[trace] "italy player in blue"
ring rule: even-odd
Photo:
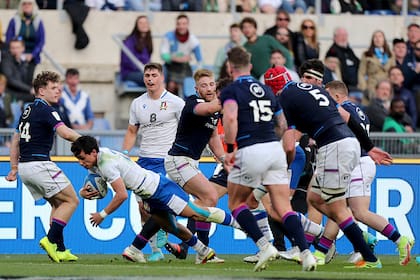
[[[234,82],[222,90],[220,99],[223,107],[223,123],[225,131],[225,142],[227,146],[227,153],[225,159],[225,164],[230,171],[228,178],[228,190],[229,198],[228,203],[233,215],[241,226],[255,242],[260,251],[260,257],[253,271],[259,271],[266,268],[268,261],[276,258],[279,254],[275,247],[264,237],[246,203],[247,199],[253,190],[263,184],[266,188],[270,196],[273,209],[272,218],[282,222],[289,231],[289,235],[294,237],[296,245],[300,248],[303,270],[311,271],[316,269],[316,262],[308,248],[301,223],[297,215],[290,206],[289,193],[289,181],[287,171],[287,163],[285,150],[290,151],[290,146],[294,147],[294,137],[283,138],[283,149],[280,140],[286,129],[287,125],[278,102],[270,89],[253,78],[250,74],[251,67],[250,60],[250,55],[243,47],[234,47],[228,53],[228,69],[233,78]],[[238,148],[234,150],[235,141]]]
[[[381,268],[382,264],[370,250],[363,237],[362,232],[354,220],[351,213],[346,204],[346,193],[351,180],[351,174],[359,161],[361,145],[367,151],[369,156],[378,164],[389,164],[393,161],[389,154],[374,146],[365,131],[351,115],[337,104],[325,90],[311,84],[288,82],[278,97],[280,103],[283,108],[290,130],[296,129],[307,134],[316,141],[319,148],[317,153],[315,177],[308,198],[309,202],[316,208],[337,223],[356,250],[362,254],[364,261],[356,264],[356,268]],[[286,68],[282,68],[280,72],[287,72]],[[279,79],[284,78],[280,74]]]
[[[37,75],[33,83],[35,94],[35,101],[26,107],[20,118],[19,123],[13,138],[10,153],[11,170],[6,178],[9,181],[15,181],[18,173],[23,183],[29,190],[35,200],[43,198],[48,201],[52,208],[51,213],[50,229],[45,237],[40,240],[40,245],[54,262],[69,261],[75,261],[79,258],[72,254],[64,245],[63,231],[77,207],[79,202],[78,198],[70,181],[60,168],[51,160],[49,154],[53,144],[55,133],[67,140],[72,142],[79,138],[79,134],[65,125],[57,112],[51,105],[58,102],[61,90],[59,74],[52,72],[46,71]]]
[[[399,252],[399,261],[400,265],[407,265],[410,260],[411,249],[414,244],[414,240],[409,237],[401,235],[398,230],[383,217],[369,210],[371,189],[371,185],[375,177],[376,169],[375,164],[364,149],[362,148],[359,162],[356,166],[351,175],[351,181],[346,194],[347,203],[356,219],[381,233],[390,240],[395,243]],[[365,131],[369,134],[370,123],[368,118],[360,107],[351,102],[348,98],[348,91],[346,85],[340,81],[333,81],[326,84],[325,88],[336,102],[348,112],[349,112]],[[319,243],[319,250],[325,254],[328,250],[338,234],[338,229],[337,224],[329,220],[326,226],[325,232]],[[363,259],[360,252],[354,252],[349,260],[350,262],[355,263]],[[373,235],[373,239],[377,242]]]

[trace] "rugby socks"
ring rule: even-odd
[[[285,235],[285,231],[286,231],[281,223],[275,220],[270,216],[268,218],[270,229],[274,238],[273,242],[273,246],[278,250],[281,251],[285,251],[286,249],[284,237]]]
[[[328,251],[331,247],[334,241],[327,238],[323,236],[322,236],[319,241],[318,243],[314,244],[315,249],[322,252],[322,253],[327,254]]]
[[[309,246],[313,244],[315,240],[315,236],[311,234],[307,233],[304,233],[304,236],[308,245]]]
[[[376,262],[377,260],[376,256],[372,253],[369,247],[365,241],[363,237],[363,234],[361,230],[358,226],[354,221],[352,217],[350,217],[338,225],[352,244],[354,248],[354,250],[360,252],[362,255],[364,260],[368,262]]]
[[[265,239],[263,234],[259,228],[256,221],[254,217],[250,211],[247,205],[243,204],[238,207],[232,211],[232,214],[241,227],[252,239],[257,245],[260,249],[266,244],[269,242]]]
[[[191,239],[187,241],[185,241],[185,245],[186,244],[191,247],[199,254],[203,254],[203,252],[207,247],[199,240],[198,239],[194,234]]]
[[[308,233],[315,238],[316,236],[317,238],[321,237],[324,230],[324,228],[320,225],[314,222],[309,219],[304,215],[302,213],[296,212],[296,213],[298,216],[302,225],[305,234]],[[306,234],[305,237],[306,239]]]
[[[194,235],[196,232],[196,221],[191,218],[188,218],[187,223],[187,227],[191,232]],[[189,247],[189,246],[186,242],[182,242],[178,245],[180,245],[184,251],[188,251]]]
[[[196,221],[195,225],[198,239],[205,245],[208,246],[209,244],[209,235],[211,224],[212,223],[204,222],[200,222]]]
[[[390,240],[396,243],[399,238],[401,237],[400,233],[396,230],[394,226],[390,224],[389,224],[380,232]]]
[[[282,222],[284,226],[288,233],[287,236],[290,237],[293,244],[299,247],[300,251],[302,252],[307,249],[308,249],[308,245],[304,236],[304,233],[300,219],[296,213],[297,212],[291,211],[285,214],[282,218]]]
[[[141,250],[145,247],[149,240],[144,237],[140,232],[135,238],[132,243],[133,246],[138,249]]]
[[[63,234],[63,230],[67,223],[63,221],[55,218],[53,218],[52,221],[50,228],[47,235],[48,239],[51,243],[53,243],[57,244],[57,251],[65,251],[64,239]]]
[[[254,216],[258,226],[261,231],[267,240],[272,241],[273,239],[273,235],[271,231],[268,219],[268,216],[266,211],[260,200],[258,207],[255,209],[250,210],[253,215]]]
[[[206,222],[213,222],[224,225],[229,226],[236,228],[240,228],[240,226],[237,222],[232,215],[221,209],[216,207],[207,207],[209,213],[203,213],[203,215],[207,215],[207,219]]]

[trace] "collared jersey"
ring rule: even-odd
[[[20,151],[20,162],[39,161],[45,161],[50,160],[49,154],[52,147],[56,128],[64,124],[61,119],[59,113],[44,100],[37,98],[35,101],[27,106],[21,116],[19,122],[17,129],[20,135],[19,147]]]
[[[97,166],[92,167],[90,171],[99,175],[107,182],[111,184],[121,177],[127,190],[131,190],[143,199],[149,199],[156,191],[160,181],[160,175],[145,169],[134,162],[128,157],[116,151],[104,147],[100,147],[97,157]]]
[[[282,111],[280,106],[271,90],[251,76],[241,76],[228,86],[221,91],[221,100],[222,104],[228,101],[233,101],[237,103],[238,107],[238,129],[236,139],[238,148],[242,148],[248,146],[258,143],[270,142],[279,140],[275,132],[275,116],[281,113]]]
[[[370,122],[368,117],[363,111],[360,107],[350,101],[344,101],[341,105],[346,111],[350,113],[353,118],[358,121],[362,128],[366,131],[367,135],[369,135],[370,126]],[[361,146],[361,156],[366,156],[368,155],[366,151]]]
[[[200,158],[203,151],[211,137],[212,133],[216,129],[220,114],[217,112],[209,116],[200,116],[195,114],[194,109],[197,104],[207,101],[195,95],[187,97],[185,106],[182,112],[177,131],[175,140],[168,154],[174,156],[186,156],[196,160]]]
[[[347,137],[355,137],[344,121],[337,109],[337,104],[328,93],[327,91],[319,87],[305,83],[301,83],[289,82],[277,97],[283,109],[289,126],[293,127],[302,132],[307,134],[316,141],[319,147],[320,147]]]
[[[139,126],[139,129],[141,138],[139,154],[140,157],[155,158],[164,158],[171,146],[175,138],[178,122],[185,103],[182,99],[167,91],[164,91],[159,99],[153,99],[146,93],[135,99],[130,106],[129,123],[131,125]]]

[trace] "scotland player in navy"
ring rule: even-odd
[[[177,183],[187,192],[195,196],[197,204],[204,206],[215,206],[221,194],[227,191],[221,187],[222,190],[218,191],[215,185],[210,183],[206,177],[201,172],[198,166],[198,162],[205,147],[208,144],[211,150],[218,160],[222,162],[225,153],[216,129],[220,114],[221,106],[219,101],[216,97],[216,85],[213,74],[210,70],[200,69],[194,73],[195,88],[198,95],[194,95],[188,98],[182,112],[178,126],[175,140],[165,159],[165,168],[168,175],[171,179]],[[209,241],[208,237],[211,224],[203,222],[194,222],[190,220],[188,226],[191,231],[196,232],[199,238],[203,243],[207,245]],[[224,262],[221,259],[215,258],[212,262]],[[174,250],[179,251],[179,246]],[[171,249],[167,245],[166,249]]]
[[[359,250],[365,260],[356,264],[356,268],[381,268],[382,264],[370,250],[363,238],[362,232],[353,219],[352,215],[346,204],[345,195],[351,180],[351,173],[358,163],[360,155],[360,145],[367,150],[370,157],[378,164],[389,164],[393,161],[390,155],[373,145],[365,131],[351,115],[337,104],[325,90],[310,84],[289,82],[283,89],[278,98],[283,108],[290,130],[296,129],[307,134],[317,142],[318,148],[315,176],[311,191],[308,195],[308,199],[313,206],[336,222],[353,245],[355,250]],[[288,70],[282,69],[283,73]]]
[[[6,178],[9,182],[16,180],[18,171],[22,181],[29,190],[35,200],[45,198],[51,206],[51,223],[50,228],[46,236],[40,240],[40,245],[54,262],[67,261],[75,261],[79,258],[72,254],[64,245],[63,231],[77,207],[79,202],[78,198],[70,181],[60,168],[51,160],[49,154],[53,144],[55,133],[69,141],[75,141],[80,135],[65,125],[57,112],[51,105],[57,103],[59,98],[61,89],[59,75],[53,72],[46,71],[37,75],[33,83],[35,94],[35,101],[26,107],[20,118],[19,123],[13,138],[10,151],[10,160],[11,170]]]
[[[253,271],[259,271],[265,268],[268,261],[278,257],[278,251],[270,244],[258,227],[254,217],[246,205],[246,201],[253,190],[263,184],[266,188],[270,196],[273,208],[272,217],[283,223],[301,250],[302,268],[309,271],[316,269],[316,262],[308,248],[305,240],[302,226],[298,217],[292,210],[290,205],[286,155],[283,149],[279,139],[283,134],[287,126],[283,115],[274,95],[269,88],[253,78],[250,74],[251,67],[250,60],[250,55],[243,47],[234,47],[228,53],[228,68],[234,80],[232,84],[222,90],[221,97],[223,108],[223,123],[225,131],[225,141],[227,145],[227,153],[225,159],[225,164],[230,170],[228,178],[229,207],[237,221],[253,240],[261,251],[259,259]],[[283,144],[288,150],[288,145],[294,145],[294,138],[283,139]],[[238,149],[234,150],[234,142],[237,142]]]
[[[369,210],[370,201],[371,185],[375,177],[376,169],[375,164],[364,149],[362,148],[359,162],[351,174],[351,181],[346,194],[347,203],[356,219],[381,233],[396,244],[399,252],[399,263],[406,266],[410,260],[411,249],[414,244],[414,240],[406,236],[402,236],[396,228],[383,217]],[[326,89],[335,101],[348,112],[352,115],[352,116],[369,135],[370,122],[367,116],[360,107],[351,102],[348,98],[348,91],[346,85],[340,81],[333,81],[326,84]],[[335,223],[328,220],[324,234],[319,243],[320,247],[319,250],[325,254],[328,250],[329,246],[338,234],[339,229]],[[355,252],[349,262],[356,263],[362,259],[360,252]]]

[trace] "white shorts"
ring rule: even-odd
[[[351,182],[346,194],[347,198],[353,197],[370,196],[371,194],[371,185],[374,179],[376,172],[376,166],[373,160],[369,156],[365,156],[360,158],[360,163],[356,166],[351,175]]]
[[[198,166],[199,165],[199,161],[193,159],[188,157],[182,156],[176,156],[166,155],[164,164],[166,172],[168,177],[182,187],[193,177],[201,172]]]
[[[358,163],[360,156],[360,145],[356,138],[347,138],[328,144],[318,149],[316,157],[316,167],[313,186],[310,190],[318,194],[324,199],[327,204],[338,200],[344,199],[351,180],[351,176],[352,172]]]
[[[288,185],[289,181],[287,171],[287,165],[286,156],[282,146],[278,140],[273,142],[256,144],[239,149],[236,154],[234,166],[231,171],[228,177],[228,181],[245,186],[253,188],[257,188],[261,185],[269,185],[280,184]]]
[[[18,165],[18,172],[20,177],[22,181],[31,193],[35,201],[42,198],[50,198],[58,193],[70,185],[72,185],[70,181],[64,173],[54,162],[50,161],[34,161],[30,162],[20,162]]]

